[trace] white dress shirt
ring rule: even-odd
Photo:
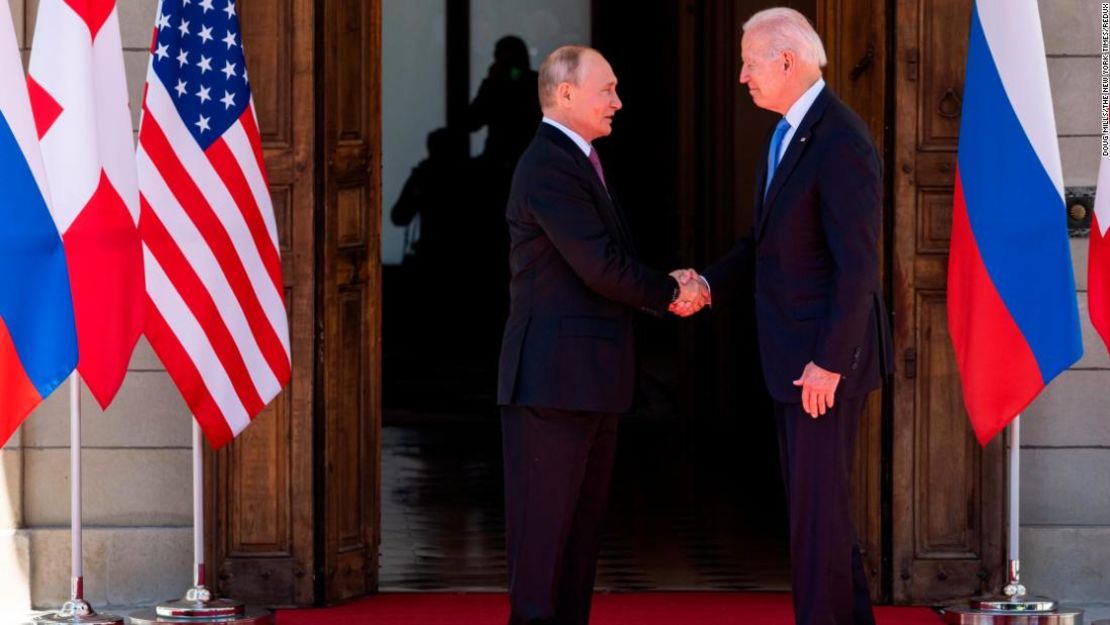
[[[819,78],[807,91],[802,94],[788,110],[784,116],[788,123],[789,127],[779,147],[779,152],[777,162],[781,163],[782,158],[797,129],[825,85],[823,78]]]
[[[558,122],[545,116],[542,118],[542,122],[553,126],[561,131],[569,137],[583,152],[588,158],[592,150],[592,145],[575,132]]]

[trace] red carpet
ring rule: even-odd
[[[793,625],[789,594],[784,593],[621,593],[596,595],[590,625]],[[461,594],[405,594],[376,595],[340,607],[305,610],[282,610],[277,613],[277,625],[503,625],[507,619],[507,598],[502,594],[487,593]],[[938,625],[943,621],[929,608],[876,607],[877,625]]]

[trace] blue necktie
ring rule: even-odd
[[[778,123],[775,128],[771,141],[768,157],[768,166],[767,175],[765,183],[765,199],[778,164],[781,145],[785,135],[791,126],[784,116]]]

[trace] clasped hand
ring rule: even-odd
[[[693,269],[674,270],[670,275],[679,283],[680,291],[678,297],[670,304],[668,311],[680,317],[688,317],[698,312],[705,306],[712,303],[709,289],[703,278]]]

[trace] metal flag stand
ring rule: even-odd
[[[105,614],[97,614],[84,598],[82,551],[81,476],[81,433],[80,394],[81,384],[79,374],[75,371],[70,377],[70,410],[71,432],[70,448],[71,522],[71,598],[56,612],[37,617],[32,621],[37,624],[68,624],[123,625],[123,619],[117,616]]]
[[[130,616],[131,625],[149,625],[175,623],[235,625],[273,625],[273,615],[268,611],[255,608],[249,608],[239,601],[215,598],[206,586],[204,527],[204,494],[203,441],[200,428],[194,418],[192,426],[193,509],[194,515],[194,586],[188,589],[182,599],[162,603],[153,610],[149,610]]]
[[[966,605],[949,606],[943,610],[944,622],[953,625],[1082,625],[1083,610],[1059,609],[1055,600],[1029,595],[1020,580],[1019,538],[1020,466],[1020,414],[1009,426],[1008,444],[1009,484],[1009,516],[1007,584],[1003,588],[1001,596],[973,599]]]

